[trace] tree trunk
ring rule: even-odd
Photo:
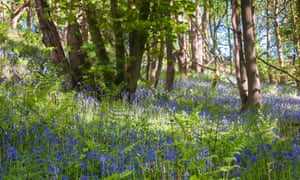
[[[179,48],[176,53],[176,54],[178,61],[178,66],[179,72],[184,73],[186,75],[188,75],[189,71],[188,56],[186,48],[187,46],[187,36],[185,32],[180,32],[177,37],[179,46]],[[177,22],[179,23],[184,21],[184,15],[177,15],[176,18]]]
[[[68,65],[61,41],[59,35],[59,34],[54,23],[51,19],[50,14],[49,7],[46,1],[47,0],[35,0],[36,4],[36,9],[39,22],[41,31],[42,31],[42,40],[46,47],[52,47],[53,49],[50,53],[50,57],[53,62],[58,65],[62,65],[65,69],[69,66]]]
[[[228,10],[229,8],[229,3],[230,2],[226,1],[226,26],[228,27],[227,30],[227,37],[229,49],[229,58],[228,56],[230,63],[230,74],[233,74],[234,64],[232,56],[232,47],[231,38],[232,40],[231,33],[231,29],[229,28],[230,26],[230,15]],[[225,64],[226,65],[227,65],[227,58]],[[226,68],[226,66],[224,67]]]
[[[74,22],[69,22],[69,24],[67,30],[67,43],[70,48],[71,46],[71,50],[69,52],[69,61],[70,65],[69,67],[71,75],[71,83],[72,87],[78,86],[77,85],[77,83],[83,81],[84,71],[89,69],[91,65],[88,61],[87,59],[87,55],[85,52],[81,51],[81,47],[83,43],[83,39],[80,32],[79,24],[75,21]],[[75,20],[75,16],[74,19]]]
[[[29,3],[27,11],[27,15],[26,19],[27,23],[27,28],[31,31],[35,30],[33,28],[33,21],[34,15],[32,7],[33,3],[32,0],[29,0]]]
[[[192,58],[192,69],[195,70],[196,73],[203,72],[201,65],[203,65],[203,40],[201,30],[201,11],[199,6],[197,6],[196,11],[195,18],[194,22],[192,19],[191,22],[191,40]]]
[[[297,33],[298,31],[298,39],[300,39],[300,0],[297,1],[297,6],[298,17],[297,19],[298,29]],[[298,56],[298,72],[297,76],[300,77],[300,53]],[[299,83],[298,81],[297,86],[300,91],[300,82]]]
[[[271,43],[271,34],[270,29],[271,31],[270,16],[270,0],[267,0],[267,6],[266,10],[267,20],[267,47],[266,52],[267,52],[266,56],[267,54],[267,61],[271,60],[270,59]],[[269,82],[271,83],[275,83],[274,77],[275,78],[272,72],[270,72],[268,76],[269,76]],[[270,69],[269,66],[268,69]]]
[[[238,10],[239,9],[238,0],[232,0],[232,23],[234,39],[234,52],[233,52],[236,70],[236,76],[238,88],[241,100],[241,111],[245,111],[247,107],[248,98],[247,77],[245,65],[245,62],[243,54],[242,45],[242,41],[240,23],[240,14]]]
[[[158,63],[157,70],[155,74],[154,88],[156,88],[158,84],[160,76],[161,70],[163,65],[164,51],[165,48],[163,39],[161,39],[160,45],[160,49],[158,59]]]
[[[94,5],[88,2],[86,9],[87,20],[89,25],[89,30],[91,35],[91,39],[92,41],[95,46],[95,50],[97,59],[97,64],[101,67],[102,79],[104,83],[105,84],[100,87],[102,88],[106,88],[103,90],[112,90],[109,88],[112,88],[114,81],[114,75],[112,69],[113,67],[111,66],[109,57],[105,47],[105,44],[104,39],[100,30],[98,26],[97,16],[97,12]],[[98,84],[97,82],[94,83]]]
[[[204,1],[205,4],[203,8],[202,21],[202,30],[201,34],[203,39],[207,39],[208,31],[207,32],[208,28],[208,21],[209,13],[207,9],[207,5],[208,7],[207,3],[206,5],[207,1]],[[203,45],[203,63],[206,64],[209,62],[208,49],[208,48],[204,42]],[[201,70],[204,72],[204,69]]]
[[[89,30],[87,17],[86,12],[82,9],[81,9],[78,14],[77,16],[77,20],[79,25],[80,30],[83,41],[86,42],[88,41],[88,32]],[[83,0],[80,0],[79,2],[81,7],[85,6],[84,5],[83,2],[84,4]]]
[[[178,36],[179,50],[177,51],[178,63],[179,71],[185,73],[183,74],[188,75],[189,71],[189,67],[186,47],[186,34],[182,33],[178,34]]]
[[[145,48],[145,44],[147,40],[148,34],[148,30],[143,27],[144,28],[137,28],[133,30],[129,33],[129,58],[125,76],[125,82],[127,82],[127,86],[126,88],[128,93],[130,94],[135,93],[137,87],[137,83],[140,75],[140,71],[142,59]],[[140,12],[139,16],[139,20],[147,20],[148,18],[149,13],[150,9],[150,2],[148,1],[143,1],[136,5],[140,5],[139,12]]]
[[[300,77],[300,28],[300,9],[299,9],[298,10],[298,18],[296,12],[297,11],[296,7],[298,4],[298,9],[299,7],[300,8],[300,0],[298,0],[299,5],[295,0],[292,0],[291,4],[292,20],[292,26],[293,36],[295,51],[296,54],[294,56],[296,57],[294,58],[295,60],[297,59],[299,60],[298,65],[297,67],[295,62],[296,74],[297,75],[295,76]],[[300,82],[296,81],[297,88],[300,90]],[[297,26],[298,23],[298,27]],[[298,29],[298,32],[297,30]]]
[[[121,20],[120,21],[121,16],[118,9],[118,0],[110,0],[111,8],[111,12],[113,20],[113,29],[115,38],[115,42],[114,47],[115,45],[116,63],[117,71],[116,84],[118,85],[122,83],[125,77],[125,50],[123,33],[122,29]]]
[[[109,57],[105,47],[104,39],[103,38],[102,33],[98,27],[97,17],[97,13],[94,6],[92,4],[88,4],[86,11],[89,28],[91,36],[91,40],[92,40],[95,46],[96,55],[98,58],[101,65],[108,65],[109,63]]]
[[[175,75],[175,69],[176,61],[174,57],[173,50],[174,50],[173,43],[169,35],[167,35],[166,42],[167,60],[167,64],[166,81],[166,90],[170,91],[169,92],[173,90],[174,79]]]
[[[253,0],[242,0],[241,3],[241,7],[243,26],[243,27],[244,48],[246,63],[247,74],[248,80],[248,105],[247,109],[255,111],[261,109],[262,105],[260,82],[256,60],[255,38],[255,33],[253,16],[254,12],[253,7]]]
[[[278,20],[279,12],[279,8],[280,0],[274,0],[274,27],[276,39],[276,43],[278,59],[280,67],[283,67],[284,63],[283,65],[283,58],[281,44],[281,38],[279,26],[279,18]]]

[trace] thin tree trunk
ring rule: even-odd
[[[151,45],[150,57],[149,64],[149,87],[151,88],[155,88],[156,76],[156,74],[158,70],[158,66],[159,62],[158,61],[159,57],[158,50],[158,44],[157,37],[153,37],[153,41]]]
[[[179,35],[178,33],[179,50],[177,52],[178,61],[179,71],[185,73],[183,74],[188,75],[189,71],[189,67],[186,47],[186,34],[182,33],[180,33]]]
[[[201,10],[199,6],[197,6],[195,16],[195,20],[191,19],[191,40],[192,58],[192,69],[195,70],[196,73],[203,72],[203,68],[200,66],[203,65],[203,40],[201,30],[201,23],[202,25],[201,18]]]
[[[278,59],[280,67],[283,67],[284,64],[283,61],[282,57],[283,59],[281,44],[281,38],[279,26],[279,18],[278,20],[279,12],[279,8],[280,0],[274,0],[274,27],[276,39],[276,43]]]
[[[248,80],[248,102],[249,106],[246,108],[253,111],[261,109],[262,105],[261,90],[257,64],[256,59],[255,38],[255,33],[253,15],[253,0],[242,0],[241,3],[241,7],[243,26],[244,48],[246,63],[247,74]]]
[[[169,92],[173,90],[174,79],[175,75],[175,69],[176,61],[174,57],[173,50],[174,50],[173,43],[170,37],[170,36],[167,35],[166,43],[167,59],[167,64],[166,81],[166,90],[170,91]]]
[[[300,24],[299,26],[300,20],[300,16],[296,17],[298,16],[297,15],[295,11],[297,11],[296,8],[297,4],[295,0],[292,0],[291,4],[292,24],[293,38],[294,42],[295,52],[297,54],[293,55],[296,57],[293,59],[299,59],[299,64],[297,68],[296,63],[295,64],[296,72],[296,76],[300,77],[300,39],[300,30],[297,31],[297,28],[298,28],[300,28]],[[300,82],[296,81],[297,86],[300,91]],[[297,26],[297,22],[298,23],[298,27]],[[299,14],[300,15],[300,12],[298,12]]]
[[[232,39],[231,35],[231,31],[229,27],[230,25],[230,15],[228,11],[229,7],[229,3],[230,2],[226,1],[226,15],[227,13],[226,18],[227,33],[228,43],[229,49],[229,53],[230,69],[230,74],[233,74],[234,64],[232,56],[232,45],[231,41]],[[227,61],[226,59],[225,65],[227,65]]]
[[[208,23],[209,13],[207,9],[209,8],[207,8],[208,4],[207,6],[207,1],[204,1],[205,5],[204,3],[202,18],[202,30],[201,34],[203,39],[209,39],[207,38],[208,34]],[[203,63],[206,64],[209,62],[209,58],[208,53],[209,55],[208,50],[209,52],[208,48],[204,42],[203,45]],[[204,73],[204,68],[203,71]]]
[[[158,65],[157,70],[155,76],[155,82],[154,87],[156,88],[158,84],[160,76],[161,70],[163,65],[164,51],[165,48],[163,39],[161,39],[160,44],[160,49],[158,59]]]
[[[26,19],[27,23],[27,27],[31,32],[33,29],[33,21],[34,15],[32,7],[33,3],[32,0],[29,0],[29,5],[27,11],[27,15]]]
[[[300,41],[300,0],[297,1],[297,6],[298,17],[297,19],[298,29],[297,33],[298,31],[298,38]],[[298,60],[298,72],[297,76],[300,77],[300,55],[299,53]],[[300,91],[300,82],[299,83],[298,81],[297,86]]]
[[[267,61],[271,60],[270,59],[271,43],[271,34],[270,29],[271,31],[270,14],[270,0],[267,0],[267,6],[266,10],[267,20],[267,50],[266,48],[267,54],[266,53],[267,57]],[[275,83],[274,76],[272,72],[270,72],[268,76],[269,76],[269,82],[271,83]],[[269,67],[268,69],[270,69]]]
[[[121,19],[120,21],[121,16],[119,12],[118,5],[118,0],[110,0],[111,10],[111,12],[113,20],[113,28],[115,39],[115,45],[116,63],[117,71],[116,84],[118,85],[122,83],[125,77],[125,50],[123,33],[122,28]]]
[[[232,0],[232,23],[234,39],[234,51],[233,53],[235,62],[236,72],[236,76],[238,88],[241,100],[241,111],[245,111],[247,107],[248,98],[247,77],[243,53],[242,46],[242,41],[240,23],[240,14],[238,10],[239,9],[238,0]]]

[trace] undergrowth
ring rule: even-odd
[[[230,83],[220,82],[215,90],[211,90],[211,84],[208,77],[177,78],[174,91],[170,93],[160,89],[150,90],[146,88],[139,88],[131,103],[122,100],[112,101],[108,99],[104,99],[100,102],[93,97],[87,89],[76,92],[67,89],[66,78],[56,75],[56,69],[46,63],[32,63],[30,57],[18,56],[14,65],[31,65],[23,75],[21,79],[14,79],[10,81],[4,78],[0,85],[0,179],[124,179],[265,179],[300,179],[300,157],[299,138],[297,134],[297,127],[285,128],[285,132],[282,131],[282,122],[300,122],[300,101],[293,88],[285,89],[294,96],[288,96],[285,91],[274,91],[274,86],[264,88],[264,107],[259,114],[239,113],[240,101],[236,90]],[[1,62],[10,60],[5,56]]]

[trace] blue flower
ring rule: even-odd
[[[82,175],[81,178],[81,180],[88,180],[89,179],[87,175]]]
[[[10,160],[16,160],[18,157],[18,153],[15,147],[10,145],[8,145],[7,159]]]
[[[56,167],[52,162],[49,167],[49,170],[48,170],[50,174],[54,175],[55,179],[59,178],[58,177],[59,169],[60,168]]]
[[[85,163],[83,161],[80,165],[80,169],[82,170],[86,170],[87,168]]]

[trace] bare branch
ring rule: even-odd
[[[287,71],[278,67],[274,65],[269,63],[260,57],[256,57],[265,64],[285,74],[286,74],[293,79],[299,83],[300,83],[300,79],[298,79],[298,78]]]

